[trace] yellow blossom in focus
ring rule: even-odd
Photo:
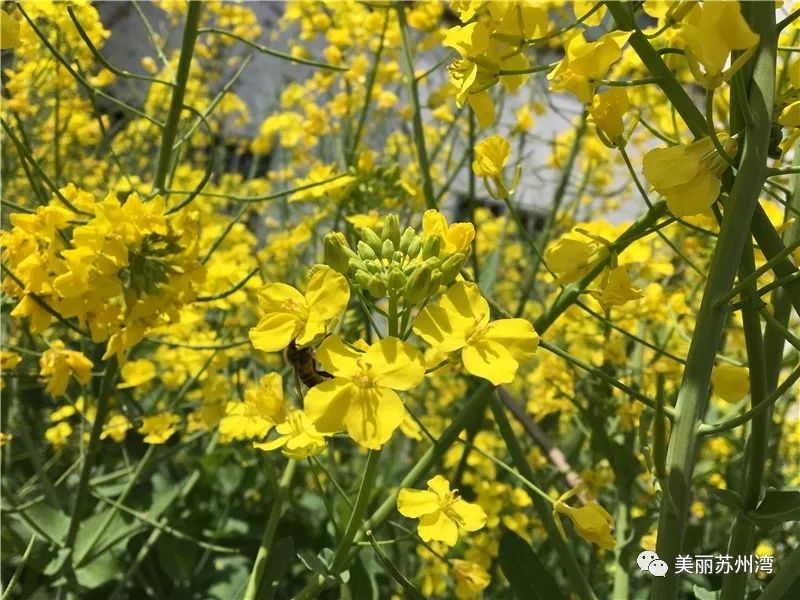
[[[478,177],[495,178],[502,178],[503,169],[510,155],[511,148],[509,143],[506,139],[499,135],[492,135],[477,143],[474,148],[474,160],[472,166],[473,171]]]
[[[591,295],[606,309],[615,306],[624,304],[630,301],[639,299],[643,297],[641,289],[633,287],[631,279],[626,268],[622,266],[608,270],[599,289],[590,291]]]
[[[550,269],[556,274],[558,283],[567,284],[574,282],[590,272],[594,266],[608,255],[609,251],[607,246],[600,241],[583,235],[576,231],[575,233],[568,233],[549,245],[545,253],[545,260]]]
[[[735,403],[742,399],[749,391],[750,387],[749,372],[748,368],[725,364],[714,366],[711,377],[711,381],[714,387],[715,394],[725,401],[731,403]]]
[[[253,447],[267,452],[281,448],[283,454],[289,458],[299,460],[314,456],[325,450],[326,444],[324,436],[318,432],[309,418],[300,410],[293,410],[287,415],[286,420],[276,426],[275,431],[279,436],[273,440],[260,443],[254,442]]]
[[[219,422],[220,441],[225,442],[242,439],[262,438],[266,436],[276,423],[280,422],[284,411],[284,395],[281,374],[273,372],[261,377],[257,388],[248,388],[245,392],[244,402],[235,400],[227,402],[224,415]]]
[[[433,541],[440,541],[452,547],[457,543],[459,531],[477,531],[486,524],[486,512],[477,504],[466,502],[459,495],[457,490],[451,490],[448,481],[439,474],[427,481],[428,490],[420,490],[405,488],[401,489],[397,498],[397,508],[402,515],[409,518],[420,519],[418,530],[421,539],[426,542]]]
[[[420,353],[408,344],[393,337],[388,337],[373,344],[364,351],[358,351],[344,344],[339,336],[334,335],[326,338],[316,352],[316,359],[333,378],[325,381],[309,389],[304,400],[305,411],[320,433],[332,433],[345,430],[352,439],[366,448],[375,449],[382,447],[404,420],[406,413],[402,400],[395,390],[408,390],[414,388],[423,378],[425,370]]]
[[[608,139],[613,144],[624,144],[624,128],[623,117],[628,110],[630,105],[627,91],[622,87],[613,87],[593,97],[589,112],[596,126]]]
[[[612,532],[614,522],[612,516],[599,504],[595,501],[591,501],[580,507],[572,507],[566,504],[566,500],[578,492],[580,488],[576,488],[565,493],[554,503],[553,516],[560,533],[566,541],[566,537],[560,517],[563,515],[568,517],[573,523],[578,534],[586,540],[596,544],[606,550],[613,548],[615,544]]]
[[[258,294],[259,304],[265,314],[254,328],[249,331],[250,340],[255,348],[267,352],[274,352],[286,348],[293,339],[300,346],[310,343],[317,336],[325,333],[328,326],[341,315],[347,305],[350,295],[348,283],[343,276],[326,266],[322,266],[315,271],[309,281],[305,294],[301,293],[293,287],[282,283],[270,283],[261,288]]]
[[[473,223],[463,222],[455,223],[449,226],[444,215],[435,209],[429,209],[423,214],[422,223],[423,232],[422,237],[423,241],[431,237],[440,237],[441,256],[447,256],[457,252],[464,253],[468,252],[475,235],[475,229]]]
[[[435,349],[445,353],[461,350],[461,358],[465,369],[471,374],[488,380],[496,386],[513,381],[520,363],[531,358],[538,347],[538,336],[530,322],[525,319],[503,319],[491,322],[489,306],[474,283],[457,282],[448,289],[444,295],[421,311],[417,317],[413,329],[416,334]]]

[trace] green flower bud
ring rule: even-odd
[[[373,275],[369,280],[367,285],[367,289],[371,296],[376,299],[384,297],[386,293],[386,284],[379,278]]]
[[[324,251],[325,263],[338,272],[344,274],[349,270],[349,256],[345,253],[346,243],[344,236],[338,232],[329,232],[324,239]]]
[[[397,215],[391,214],[385,218],[381,237],[384,241],[389,240],[396,246],[399,246],[400,240],[400,234],[399,221]]]
[[[442,263],[440,268],[442,273],[442,283],[447,285],[453,281],[453,280],[460,271],[466,259],[466,255],[462,253],[456,253],[449,257]]]
[[[360,257],[365,260],[376,259],[376,253],[368,244],[363,241],[358,241],[357,246],[357,250]]]
[[[380,253],[382,244],[380,237],[370,228],[366,227],[361,229],[361,237],[364,242],[374,251],[376,255]]]
[[[407,304],[416,304],[428,297],[427,291],[430,285],[432,271],[429,266],[423,263],[417,267],[408,279],[404,291],[404,302]]]
[[[403,253],[407,253],[410,245],[415,238],[416,234],[414,229],[408,226],[403,233],[400,239],[399,248]]]
[[[367,266],[365,262],[359,258],[350,258],[348,262],[350,269],[357,271],[367,271]]]
[[[406,252],[406,255],[410,258],[416,258],[419,254],[422,248],[421,241],[419,237],[414,237],[410,243]]]
[[[384,239],[381,252],[381,257],[387,260],[391,258],[394,252],[394,246],[393,242],[389,239]]]
[[[367,270],[372,274],[376,274],[382,271],[382,266],[380,261],[378,258],[366,261]]]
[[[422,248],[422,256],[426,259],[432,257],[438,257],[440,250],[441,243],[439,237],[433,236],[426,239],[424,244]]]
[[[360,287],[367,289],[372,276],[368,272],[363,270],[360,270],[355,273],[355,278]]]
[[[405,256],[401,251],[397,250],[396,249],[391,258],[391,262],[398,264],[398,265],[403,263]]]
[[[391,270],[389,274],[388,280],[389,288],[393,290],[400,290],[404,288],[406,283],[406,277],[402,270],[398,266],[394,266]]]
[[[426,291],[426,296],[429,297],[435,295],[442,282],[442,274],[440,270],[434,269],[432,273],[429,285]]]

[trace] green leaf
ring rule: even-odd
[[[785,522],[795,521],[800,520],[800,491],[774,490],[768,490],[764,497],[755,510],[748,513],[748,517],[754,522],[756,526],[762,529],[769,529]]]
[[[564,597],[551,573],[544,566],[531,546],[523,539],[515,533],[506,529],[503,533],[499,548],[499,561],[501,569],[509,582],[515,597],[521,600],[563,600]]]
[[[713,499],[737,511],[741,510],[741,500],[739,495],[736,491],[728,489],[722,489],[714,487],[710,487],[708,490],[709,496]]]
[[[693,592],[697,600],[719,600],[721,592],[719,591],[712,591],[695,584],[693,587]]]
[[[70,519],[66,514],[43,503],[39,503],[31,506],[22,511],[20,517],[23,522],[28,529],[27,537],[34,533],[42,535],[51,542],[60,543],[64,540],[69,527]]]
[[[76,570],[75,575],[78,582],[81,586],[91,589],[97,588],[105,584],[114,579],[121,570],[120,566],[117,559],[112,552],[104,552],[99,555],[87,565]]]

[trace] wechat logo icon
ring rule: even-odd
[[[658,555],[654,552],[650,551],[642,551],[637,558],[637,563],[641,571],[645,571],[656,577],[664,577],[668,570],[668,566],[666,562],[659,559]]]

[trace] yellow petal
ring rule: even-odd
[[[420,536],[423,541],[441,541],[449,546],[453,546],[457,543],[458,535],[457,525],[440,510],[436,512],[423,516],[420,521],[418,531]]]
[[[472,322],[452,313],[437,303],[427,307],[419,313],[414,323],[413,331],[422,339],[440,352],[451,352],[463,347],[466,343],[466,333]]]
[[[352,398],[358,393],[358,389],[347,380],[340,378],[334,378],[323,382],[308,390],[304,398],[304,407],[305,413],[314,424],[317,430],[322,433],[334,433],[345,429],[345,419]]]
[[[505,347],[494,341],[484,339],[469,345],[462,350],[462,359],[465,369],[471,374],[488,380],[494,385],[506,384],[513,381],[519,364]]]
[[[356,351],[345,345],[340,336],[336,335],[331,335],[324,340],[315,353],[316,360],[323,366],[324,370],[335,376],[351,378],[361,372],[361,367],[357,362],[363,358],[364,354]]]
[[[687,146],[678,145],[669,147],[652,149],[643,156],[643,173],[648,182],[658,191],[680,184],[689,182],[697,173],[700,167],[698,160],[687,154]]]
[[[405,417],[405,409],[401,399],[393,390],[386,388],[369,388],[361,389],[351,385],[351,398],[344,421],[348,434],[355,441],[366,448],[379,449],[389,440],[393,433],[400,425]]]
[[[437,495],[431,491],[410,489],[401,489],[397,499],[397,507],[399,512],[404,516],[411,518],[418,518],[424,515],[429,514],[439,509],[439,500]]]
[[[338,317],[344,310],[349,302],[350,292],[347,280],[340,274],[329,267],[324,266],[317,269],[310,279],[305,296],[305,301],[313,318],[320,320],[325,320]]]
[[[286,444],[290,437],[287,436],[281,436],[273,440],[265,442],[253,442],[253,446],[254,448],[266,451],[272,451],[282,447]]]
[[[719,195],[721,184],[720,180],[710,171],[702,168],[693,179],[687,183],[670,187],[662,192],[666,200],[669,210],[676,216],[686,216],[700,214],[709,209],[714,203]]]
[[[260,307],[266,312],[287,312],[286,304],[293,304],[298,306],[305,307],[306,303],[302,294],[292,286],[282,283],[270,283],[263,286],[258,293],[258,299]]]
[[[459,526],[467,531],[475,531],[481,529],[486,523],[487,516],[483,509],[477,503],[470,503],[460,499],[452,504],[452,509],[458,516],[461,520]]]
[[[265,315],[259,322],[255,328],[250,329],[249,334],[252,345],[257,349],[266,352],[273,352],[281,350],[288,346],[296,334],[300,324],[296,316],[288,313],[279,313],[276,312]]]
[[[420,353],[413,346],[393,337],[387,337],[371,346],[364,356],[364,361],[372,365],[376,384],[382,386],[397,390],[408,390],[418,385],[425,375],[425,367]]]
[[[495,112],[493,102],[488,91],[482,91],[477,93],[470,93],[466,95],[466,100],[475,115],[478,122],[478,126],[482,129],[491,126],[495,119]]]
[[[450,491],[450,485],[447,479],[440,475],[436,475],[427,481],[427,485],[433,492],[437,494],[439,498],[445,498]]]
[[[725,401],[732,403],[738,402],[748,393],[750,388],[749,371],[747,367],[740,367],[732,365],[717,365],[712,372],[711,380],[713,384],[715,394]]]
[[[509,350],[513,357],[519,361],[527,360],[534,354],[538,346],[539,337],[531,323],[525,319],[516,318],[512,319],[502,319],[489,323],[484,333],[484,339],[491,340],[497,342]]]

